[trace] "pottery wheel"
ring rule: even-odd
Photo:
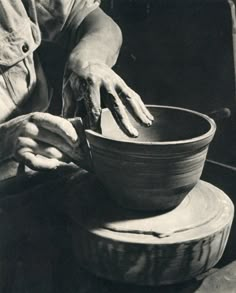
[[[75,251],[81,265],[95,274],[113,280],[148,285],[170,284],[190,279],[204,272],[214,266],[222,256],[229,234],[234,212],[234,208],[232,202],[222,191],[208,183],[201,181],[195,187],[178,207],[164,214],[146,213],[123,209],[111,201],[107,195],[98,188],[98,192],[90,192],[86,194],[76,195],[70,204],[70,214],[74,222],[73,229],[73,234]],[[96,190],[96,181],[91,189]]]

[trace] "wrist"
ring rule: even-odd
[[[104,60],[95,57],[91,58],[89,56],[78,54],[79,55],[75,54],[71,55],[67,63],[67,70],[71,71],[77,74],[78,75],[83,75],[86,70],[93,65],[108,66]]]
[[[86,38],[82,39],[80,43],[74,48],[69,57],[68,62],[68,69],[72,69],[71,70],[76,72],[77,68],[81,69],[85,68],[90,64],[104,64],[111,68],[112,67],[113,67],[117,60],[119,53],[119,47],[117,50],[111,49],[111,44],[104,43],[102,44],[94,41],[95,37],[91,38],[91,35]],[[90,41],[86,39],[93,38],[94,43],[90,42]],[[97,35],[96,38],[98,37]]]

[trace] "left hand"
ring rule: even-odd
[[[109,108],[118,125],[128,136],[137,137],[138,133],[129,120],[125,107],[126,107],[136,120],[145,126],[150,126],[152,123],[153,117],[145,106],[138,94],[129,87],[127,85],[116,73],[105,64],[93,62],[89,62],[85,65],[79,67],[81,68],[76,68],[76,73],[72,71],[63,89],[63,108],[62,113],[63,117],[75,117],[77,114],[77,107],[78,101],[84,99],[89,121],[89,127],[94,130],[100,130],[101,108],[101,98],[100,91],[104,87],[108,95],[104,102],[105,106]]]

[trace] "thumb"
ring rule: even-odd
[[[79,138],[79,143],[75,146],[74,153],[73,152],[72,156],[74,159],[74,163],[78,165],[88,171],[93,171],[91,154],[90,150],[86,136],[84,125],[82,120],[79,116],[75,118],[69,119],[76,131]]]

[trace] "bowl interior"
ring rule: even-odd
[[[143,127],[132,118],[129,113],[129,117],[131,121],[134,126],[138,130],[139,134],[138,138],[131,138],[125,135],[117,125],[112,116],[109,110],[105,109],[102,114],[101,126],[102,130],[102,135],[111,139],[118,140],[132,141],[141,142],[167,142],[185,140],[192,139],[203,135],[207,133],[211,129],[212,125],[208,117],[199,113],[179,108],[159,106],[151,106],[148,107],[150,111],[154,117],[154,124],[150,127]]]

